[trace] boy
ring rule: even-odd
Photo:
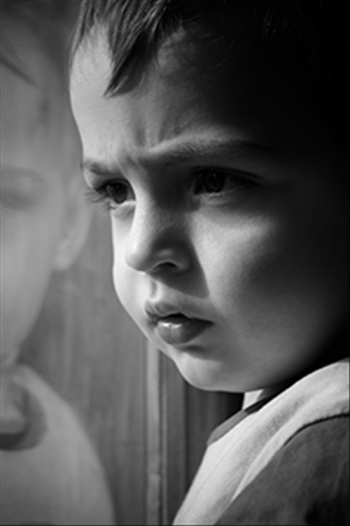
[[[40,311],[52,271],[65,269],[73,262],[84,240],[88,223],[84,200],[80,197],[78,172],[80,145],[70,112],[65,88],[64,69],[68,32],[73,17],[72,2],[1,0],[1,11],[1,217],[1,412],[0,416],[1,492],[1,524],[112,524],[111,506],[102,469],[84,431],[69,407],[34,371],[20,363],[21,346],[31,330]]]
[[[246,408],[213,434],[199,471],[174,523],[180,524],[347,524],[349,520],[348,499],[349,407],[347,347],[349,234],[348,203],[348,83],[345,70],[345,6],[329,1],[251,1],[87,0],[83,5],[72,60],[70,97],[83,144],[84,177],[94,196],[110,210],[113,233],[115,287],[120,300],[147,337],[175,362],[182,375],[192,384],[203,389],[247,393]]]

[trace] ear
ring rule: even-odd
[[[74,175],[71,181],[67,203],[66,214],[64,225],[64,229],[55,259],[55,270],[62,271],[70,267],[80,253],[87,236],[89,230],[91,219],[91,207],[89,207],[84,195],[83,184],[80,176]]]

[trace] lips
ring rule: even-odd
[[[188,343],[201,335],[208,327],[210,325],[209,321],[193,317],[190,317],[180,312],[165,306],[157,306],[156,308],[148,309],[147,314],[150,322],[156,329],[161,339],[166,343],[172,345],[179,345]]]

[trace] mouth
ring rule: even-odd
[[[188,343],[201,335],[211,324],[209,321],[188,316],[180,312],[175,311],[168,313],[162,313],[158,311],[147,311],[148,318],[151,324],[155,329],[162,340],[166,343],[172,345],[180,345]]]

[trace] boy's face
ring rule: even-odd
[[[99,190],[111,207],[114,251],[114,282],[120,300],[148,338],[175,362],[182,374],[190,383],[206,389],[243,391],[276,386],[301,373],[312,365],[345,322],[348,306],[348,202],[346,160],[331,137],[313,115],[283,83],[252,71],[249,67],[222,60],[219,49],[183,42],[184,54],[175,53],[171,45],[158,56],[158,64],[150,66],[141,86],[136,76],[114,96],[104,96],[111,73],[111,66],[102,36],[76,55],[72,76],[72,103],[83,143],[87,184]]]
[[[64,225],[66,193],[63,174],[62,149],[62,134],[60,128],[54,124],[59,109],[47,94],[46,85],[53,76],[52,68],[46,59],[38,50],[32,38],[25,33],[24,40],[12,42],[23,63],[26,71],[30,73],[33,79],[33,84],[2,64],[0,73],[1,91],[1,284],[1,364],[11,364],[15,359],[21,344],[33,326],[43,301],[49,278],[53,270],[56,254]]]

